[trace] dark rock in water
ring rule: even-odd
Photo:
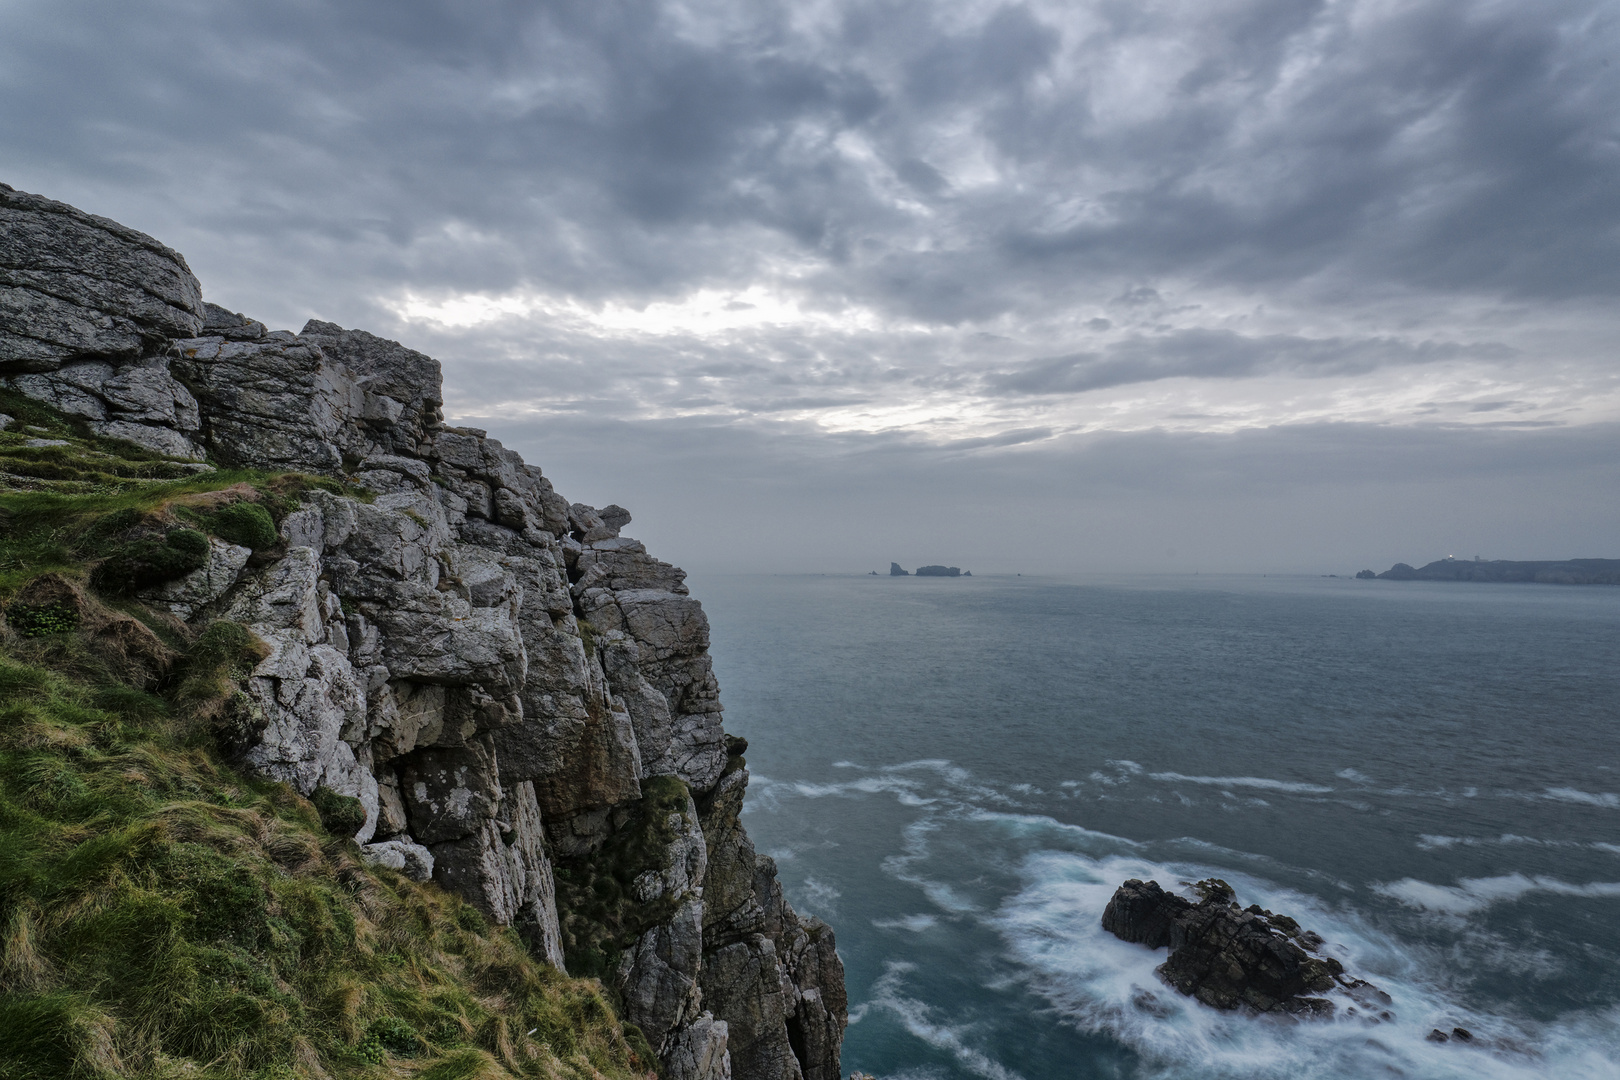
[[[948,576],[952,577],[962,575],[959,567],[948,567],[937,565],[920,566],[916,572],[916,576]]]
[[[891,566],[889,572],[890,576],[910,576],[908,571],[901,568],[898,563],[891,562]]]
[[[1378,575],[1369,569],[1364,569],[1364,570],[1356,573],[1355,577],[1359,580],[1375,579]]]
[[[1215,878],[1194,885],[1202,898],[1196,903],[1166,891],[1157,882],[1126,881],[1111,898],[1102,917],[1102,927],[1121,939],[1153,948],[1168,946],[1171,954],[1156,972],[1180,992],[1216,1008],[1320,1017],[1331,1016],[1334,1003],[1317,995],[1339,988],[1368,1008],[1390,1004],[1390,997],[1370,984],[1346,976],[1339,961],[1313,955],[1324,943],[1318,935],[1301,929],[1293,919],[1254,906],[1244,910],[1235,903],[1232,887]]]
[[[1193,905],[1183,898],[1167,892],[1156,882],[1131,879],[1118,888],[1106,907],[1102,917],[1102,927],[1122,940],[1156,949],[1169,944],[1174,920],[1190,911]]]

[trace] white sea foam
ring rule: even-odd
[[[964,1069],[987,1080],[1024,1080],[1020,1074],[997,1061],[973,1045],[973,1031],[969,1028],[943,1022],[929,1005],[903,993],[905,976],[916,968],[913,964],[891,961],[885,964],[885,972],[873,985],[871,996],[850,1011],[850,1024],[858,1023],[875,1009],[892,1014],[908,1032],[931,1046],[949,1053]]]
[[[1552,800],[1590,805],[1608,808],[1620,808],[1620,794],[1604,792],[1600,793],[1593,793],[1567,787],[1547,788],[1544,797]]]
[[[930,914],[919,913],[890,919],[878,920],[871,921],[873,926],[880,929],[888,929],[903,930],[916,933],[931,929],[938,925],[939,921],[938,917]]]
[[[1294,915],[1329,939],[1329,950],[1352,971],[1369,977],[1393,997],[1392,1020],[1378,1022],[1341,998],[1336,1019],[1299,1024],[1211,1010],[1166,988],[1153,972],[1166,953],[1121,942],[1100,928],[1100,913],[1120,881],[1128,877],[1153,878],[1166,885],[1219,871],[1219,867],[1160,864],[1129,855],[1094,858],[1073,853],[1041,852],[1025,860],[1024,887],[991,917],[1006,941],[1009,955],[1027,971],[1029,984],[1077,1028],[1109,1034],[1143,1055],[1145,1076],[1264,1079],[1305,1076],[1349,1080],[1370,1077],[1422,1076],[1431,1080],[1521,1080],[1547,1076],[1615,1080],[1620,1070],[1613,1048],[1620,1044],[1620,1014],[1582,1017],[1563,1025],[1527,1028],[1466,1009],[1422,978],[1420,966],[1400,943],[1371,929],[1359,919],[1322,906],[1312,898],[1223,870],[1241,897]],[[1432,1028],[1467,1027],[1479,1037],[1474,1045],[1428,1043],[1425,1037]]]
[[[1515,901],[1529,894],[1540,892],[1573,897],[1620,898],[1620,882],[1598,882],[1575,884],[1544,876],[1531,877],[1518,873],[1492,877],[1460,879],[1455,886],[1439,885],[1411,878],[1375,885],[1374,890],[1413,908],[1447,915],[1462,916],[1473,914],[1496,904]]]
[[[1415,845],[1422,850],[1442,850],[1455,847],[1520,846],[1581,849],[1590,848],[1601,850],[1615,846],[1601,843],[1590,843],[1582,841],[1545,839],[1505,833],[1495,837],[1462,837],[1442,835],[1420,834]]]
[[[1331,793],[1334,788],[1314,784],[1244,776],[1229,777],[1215,776],[1191,776],[1173,772],[1156,772],[1149,774],[1152,779],[1164,782],[1188,783],[1207,786],[1248,788],[1297,793],[1320,794]]]

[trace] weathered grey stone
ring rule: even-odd
[[[546,851],[544,824],[532,783],[520,782],[507,789],[500,816],[511,825],[505,840],[513,892],[514,924],[534,952],[560,970],[565,970],[561,930],[555,902],[555,883],[552,866]]]
[[[715,1020],[711,1013],[704,1012],[689,1025],[679,1030],[672,1039],[672,1045],[663,1057],[666,1080],[730,1080],[732,1073],[730,1057],[727,1049],[728,1027],[724,1021]]]
[[[431,879],[434,867],[433,854],[425,847],[404,838],[363,845],[361,849],[361,857],[367,862],[396,870],[417,881],[426,881]]]
[[[205,451],[189,438],[179,432],[167,427],[120,420],[92,421],[89,426],[97,434],[105,437],[121,439],[170,457],[199,459],[205,456]]]
[[[78,357],[132,359],[168,338],[189,337],[200,330],[203,311],[199,284],[180,255],[140,232],[61,203],[0,184],[0,368],[16,371],[50,371]]]
[[[140,598],[163,607],[182,619],[189,620],[201,609],[221,597],[233,586],[252,553],[251,549],[211,537],[208,561],[204,566],[181,578],[166,582],[149,591],[138,594]]]
[[[333,323],[309,320],[298,337],[319,347],[325,355],[346,367],[363,396],[359,411],[373,443],[385,452],[414,454],[426,429],[442,419],[441,365],[430,357],[364,331],[346,330]]]
[[[788,1038],[782,976],[774,944],[764,935],[753,935],[704,956],[700,981],[705,1004],[728,1024],[728,1049],[735,1075],[753,1080],[803,1080],[803,1073]]]
[[[843,967],[831,928],[818,919],[798,920],[793,945],[783,952],[784,966],[795,997],[792,1013],[787,1020],[789,1041],[798,1056],[806,1080],[839,1080],[841,1073],[840,1049],[843,1035],[848,1023],[848,1006]]]
[[[472,740],[459,747],[429,747],[402,758],[398,769],[400,788],[410,823],[411,834],[429,845],[472,835],[494,816],[503,796],[491,749],[485,740]]]
[[[267,336],[268,330],[265,324],[211,303],[205,301],[203,325],[200,332],[204,335],[221,336],[233,341],[252,340]]]
[[[355,438],[350,418],[356,415],[363,395],[343,367],[329,362],[318,347],[302,343],[291,335],[273,334],[254,341],[233,341],[221,336],[179,340],[170,369],[195,395],[203,415],[203,441],[212,455],[224,464],[243,467],[282,468],[331,473],[342,468],[343,452]]]
[[[699,896],[692,895],[676,909],[669,921],[647,930],[623,956],[613,979],[624,1003],[626,1018],[640,1027],[657,1054],[663,1057],[673,1048],[673,1036],[684,1021],[697,1019],[702,999],[697,980],[702,954],[702,904]]]
[[[274,628],[268,623],[249,623],[249,627],[272,648],[269,656],[257,666],[247,682],[247,692],[263,722],[255,740],[243,755],[247,764],[262,774],[284,781],[306,796],[323,784],[342,794],[359,798],[367,810],[366,824],[357,836],[364,843],[374,833],[377,819],[377,784],[369,769],[369,749],[363,762],[341,737],[345,728],[363,724],[365,709],[364,691],[346,658],[327,645],[311,645],[297,628]]]

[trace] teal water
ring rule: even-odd
[[[692,582],[709,613],[728,730],[748,737],[752,781],[745,819],[761,851],[773,855],[794,905],[836,925],[853,1008],[843,1065],[885,1078],[1266,1077],[1620,1077],[1620,589],[1205,576],[1122,579],[787,577],[715,577]],[[1164,954],[1114,940],[1097,925],[1108,896],[1128,876],[1169,885],[1214,876],[1324,935],[1344,964],[1394,995],[1393,1019],[1299,1023],[1217,1013],[1166,990],[1152,974]],[[1429,1030],[1461,1026],[1480,1036],[1473,1046],[1425,1042]]]

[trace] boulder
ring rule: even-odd
[[[1293,919],[1254,906],[1244,909],[1235,904],[1233,891],[1223,880],[1209,879],[1193,886],[1203,897],[1196,903],[1161,889],[1157,882],[1129,879],[1118,889],[1103,912],[1102,927],[1123,940],[1155,948],[1168,946],[1171,954],[1156,971],[1171,987],[1214,1008],[1325,1017],[1333,1012],[1333,1003],[1317,995],[1343,989],[1360,1004],[1376,1009],[1391,1002],[1388,996],[1364,981],[1347,977],[1337,959],[1315,955],[1324,943],[1318,935],[1301,929]]]
[[[161,346],[166,339],[191,337],[200,330],[204,316],[200,285],[180,254],[137,231],[59,202],[0,185],[0,372],[50,372],[79,357],[128,362]]]

